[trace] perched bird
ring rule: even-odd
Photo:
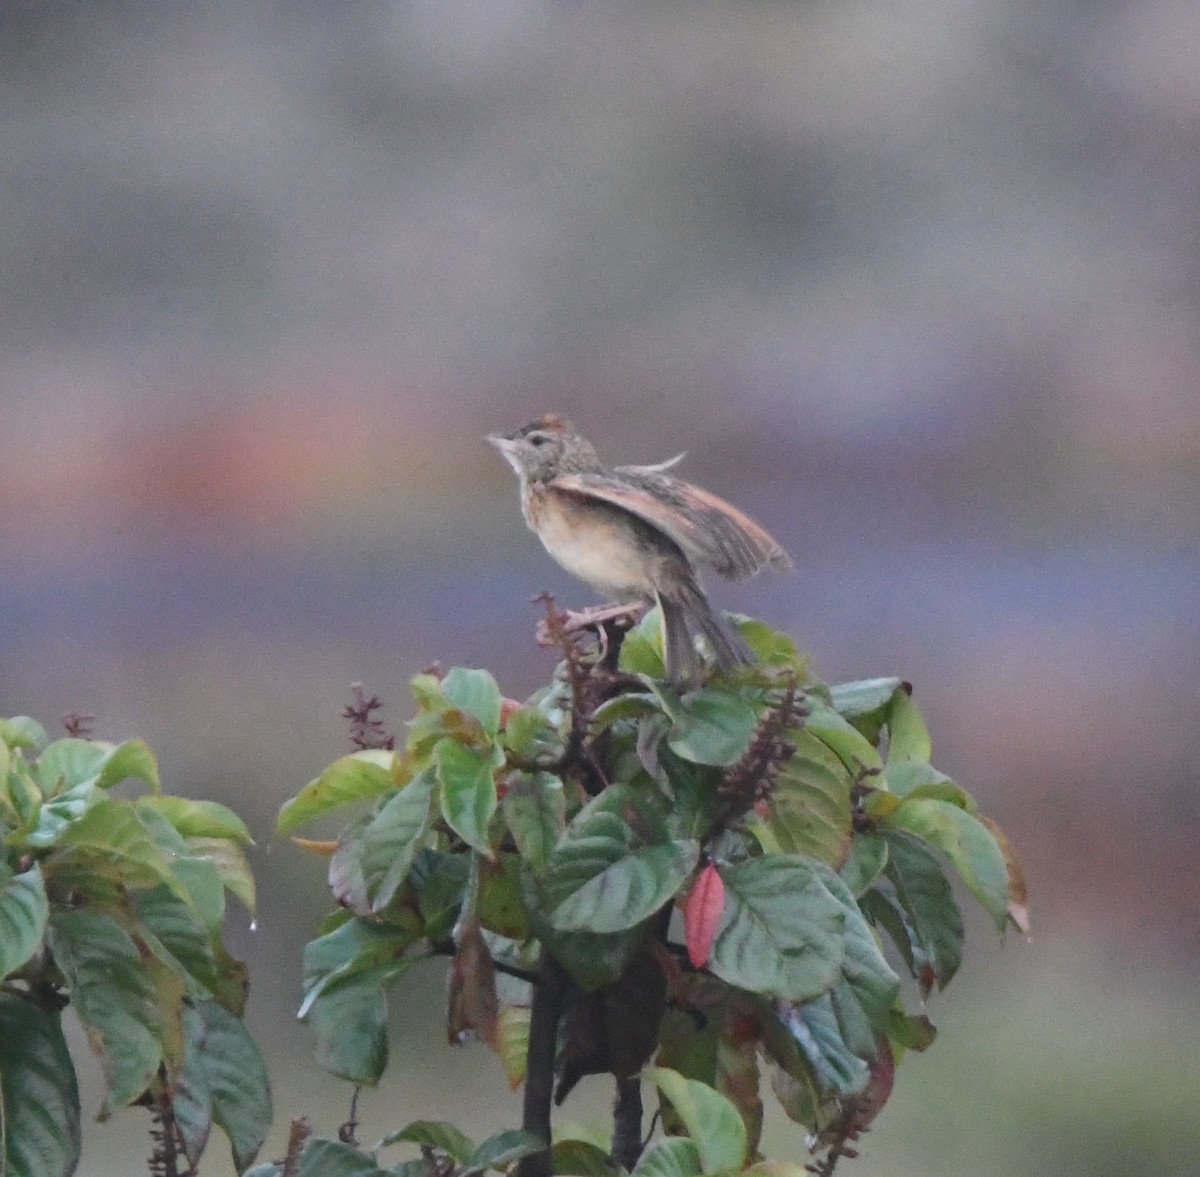
[[[679,684],[696,682],[702,665],[693,637],[704,636],[719,668],[727,670],[754,660],[741,634],[711,606],[697,579],[696,564],[707,564],[725,578],[746,578],[768,565],[785,570],[792,563],[784,550],[768,533],[727,502],[668,473],[683,456],[657,465],[604,467],[592,445],[566,419],[552,413],[508,434],[489,436],[519,477],[524,518],[558,564],[593,588],[618,602],[658,602],[662,612],[667,678]]]

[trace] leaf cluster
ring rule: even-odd
[[[963,921],[952,883],[957,876],[998,925],[1025,927],[1025,896],[1019,868],[1004,838],[963,789],[932,766],[930,738],[907,684],[893,677],[828,687],[813,676],[786,637],[753,620],[738,623],[759,664],[682,692],[665,678],[658,615],[653,611],[625,636],[616,662],[598,655],[584,664],[572,647],[549,685],[522,704],[505,698],[488,672],[461,668],[413,679],[416,714],[401,748],[363,750],[335,762],[281,809],[281,834],[351,804],[359,811],[334,842],[301,842],[329,858],[329,884],[339,907],[306,951],[302,1017],[312,1026],[321,1064],[355,1083],[377,1083],[387,1063],[387,993],[415,961],[439,953],[453,954],[448,1030],[451,1042],[475,1035],[496,1051],[514,1085],[524,1077],[529,1034],[529,986],[511,983],[551,957],[570,978],[559,1056],[559,1099],[580,1075],[603,1072],[628,1080],[653,1057],[669,1138],[644,1154],[637,1171],[668,1170],[677,1177],[741,1168],[758,1157],[762,1079],[832,1165],[886,1102],[898,1058],[934,1040],[923,1001],[952,980],[962,961]],[[700,1147],[684,1096],[709,1102],[704,1122],[723,1124],[721,1145]],[[597,1157],[555,1150],[559,1172],[598,1172]]]
[[[0,1172],[40,1177],[74,1172],[80,1149],[80,1108],[75,1071],[63,1037],[62,1011],[71,1006],[102,1066],[105,1091],[100,1117],[133,1103],[153,1108],[161,1148],[196,1165],[215,1123],[227,1134],[239,1172],[252,1162],[270,1123],[270,1097],[263,1063],[241,1020],[247,986],[244,967],[227,953],[221,937],[227,892],[252,910],[255,886],[242,849],[251,841],[242,820],[223,805],[164,794],[155,757],[142,740],[115,744],[75,737],[51,741],[37,722],[19,717],[0,721],[0,1142]]]

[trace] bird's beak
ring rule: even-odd
[[[516,473],[521,474],[521,464],[518,454],[518,446],[516,441],[509,436],[498,434],[486,435],[486,441],[498,449],[506,461]]]

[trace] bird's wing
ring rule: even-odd
[[[686,450],[664,461],[657,463],[644,465],[616,466],[617,473],[627,473],[635,476],[645,474],[656,474],[663,473],[677,466],[686,457]]]
[[[597,472],[558,474],[552,483],[561,490],[609,503],[627,511],[663,532],[692,559],[710,566],[721,575],[734,580],[752,575],[769,565],[784,570],[792,564],[782,547],[762,528],[729,503],[701,488],[646,468],[622,467],[619,477]]]

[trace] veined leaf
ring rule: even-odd
[[[778,1004],[775,1014],[792,1037],[808,1062],[819,1085],[827,1093],[854,1094],[865,1086],[869,1076],[867,1063],[852,1051],[843,1038],[830,996],[826,994],[812,1001],[793,1005]]]
[[[789,737],[797,750],[781,770],[767,804],[770,828],[781,851],[807,855],[837,867],[844,861],[851,844],[851,777],[841,759],[813,733],[801,729]]]
[[[742,698],[727,691],[710,688],[702,688],[684,696],[677,705],[669,707],[673,724],[666,734],[666,743],[675,754],[686,760],[701,764],[723,766],[733,764],[744,754],[754,737],[758,724],[758,717],[753,707]]]
[[[709,960],[709,970],[731,984],[747,990],[802,1001],[822,993],[837,981],[844,955],[843,931],[847,915],[843,906],[823,882],[815,863],[795,855],[770,855],[720,869],[726,896],[725,911]]]
[[[490,1168],[501,1169],[515,1161],[545,1149],[548,1144],[522,1129],[500,1131],[482,1142],[467,1160],[461,1172],[461,1177],[472,1177]]]
[[[75,1069],[62,1032],[60,1011],[46,1012],[13,993],[0,992],[0,1172],[20,1177],[68,1177],[76,1171],[81,1146],[79,1097]]]
[[[297,1016],[304,1019],[313,1004],[322,994],[365,973],[371,973],[377,981],[386,982],[403,973],[413,962],[405,954],[418,937],[419,932],[368,923],[358,919],[351,919],[330,932],[310,942],[305,947],[303,961],[303,985],[305,996]]]
[[[56,962],[68,981],[72,1006],[79,1017],[102,1064],[108,1087],[103,1113],[135,1101],[150,1085],[162,1060],[164,1027],[167,1019],[181,1017],[181,1009],[161,1009],[152,972],[125,930],[109,914],[83,909],[55,909],[50,918],[49,941]]]
[[[450,705],[476,718],[488,736],[494,738],[499,732],[502,696],[498,686],[492,675],[486,670],[455,667],[446,673],[441,682],[441,692]]]
[[[432,822],[431,804],[436,777],[433,769],[426,769],[391,797],[361,831],[360,852],[363,873],[371,900],[373,910],[377,912],[386,908],[406,878],[416,852],[422,847]]]
[[[875,746],[855,727],[831,707],[824,704],[816,697],[810,697],[810,709],[803,728],[814,735],[837,755],[855,780],[867,773],[875,773],[882,770],[883,763]]]
[[[453,830],[470,846],[490,858],[493,853],[488,841],[488,827],[498,803],[490,750],[485,754],[446,737],[436,745],[435,752],[438,779],[441,785],[440,796],[442,814]]]
[[[746,1129],[738,1110],[731,1102],[706,1084],[685,1078],[677,1072],[666,1068],[650,1067],[644,1073],[646,1078],[655,1085],[672,1106],[684,1125],[699,1154],[703,1174],[714,1174],[729,1170],[740,1170],[745,1163],[747,1146]]]
[[[160,794],[141,797],[135,803],[139,809],[152,809],[159,813],[184,837],[198,837],[230,840],[243,845],[253,844],[249,831],[240,817],[225,805],[215,802]]]
[[[438,1150],[462,1164],[475,1152],[476,1145],[453,1124],[443,1121],[418,1120],[397,1131],[386,1135],[380,1142],[380,1148],[402,1143],[411,1143]]]
[[[1009,895],[1009,876],[1004,857],[995,837],[979,819],[948,802],[935,799],[915,798],[904,802],[882,822],[884,828],[901,830],[912,834],[943,852],[958,872],[967,886],[993,918],[1002,932],[1007,922]]]
[[[700,1177],[705,1172],[698,1148],[692,1139],[682,1136],[669,1136],[654,1142],[644,1150],[633,1171],[634,1177]]]
[[[941,990],[951,981],[961,964],[964,932],[962,915],[950,885],[932,851],[916,838],[894,831],[885,833],[890,859],[885,875],[894,888],[895,899],[903,913],[899,937],[894,926],[882,921],[900,949],[925,995],[936,985]]]
[[[49,907],[40,867],[36,862],[27,870],[18,874],[12,874],[4,863],[0,860],[0,979],[7,976],[23,966],[41,946],[48,921]]]
[[[561,931],[619,932],[638,925],[670,901],[693,871],[699,856],[699,844],[694,840],[682,839],[629,852],[615,839],[603,844],[600,838],[572,840],[557,851],[543,879],[548,893],[559,898],[548,918]],[[623,856],[607,862],[599,872],[589,876],[571,891],[567,889],[612,849],[620,848]]]
[[[388,1057],[387,1010],[384,982],[395,977],[395,970],[389,967],[356,974],[345,983],[320,994],[307,1012],[307,1021],[314,1033],[316,1060],[324,1069],[349,1081],[374,1086],[386,1066]]]
[[[393,750],[368,749],[340,758],[281,807],[276,826],[276,833],[284,836],[311,819],[353,802],[371,800],[397,788],[403,781],[403,759]]]
[[[183,889],[174,876],[165,855],[156,844],[149,828],[140,818],[133,803],[105,796],[99,798],[77,819],[64,828],[55,847],[42,863],[48,879],[64,876],[75,886],[87,888],[92,880],[135,889],[152,887],[163,882],[182,893]]]
[[[557,931],[618,932],[635,926],[666,903],[695,864],[692,840],[667,841],[662,814],[662,799],[653,792],[615,784],[590,801],[574,818],[538,876],[539,912],[548,916],[548,924]],[[650,844],[638,849],[638,842]],[[527,900],[532,919],[535,914]]]
[[[504,819],[522,857],[535,871],[544,865],[564,830],[566,804],[563,786],[558,777],[546,772],[527,773],[515,772],[506,779],[506,789],[501,805]]]
[[[195,1166],[208,1136],[208,1125],[214,1122],[228,1135],[236,1171],[243,1172],[253,1161],[269,1129],[272,1113],[269,1083],[261,1056],[241,1021],[216,1002],[202,999],[185,1010],[184,1021],[186,1048],[184,1065],[177,1084],[173,1107],[182,1130],[189,1161]]]

